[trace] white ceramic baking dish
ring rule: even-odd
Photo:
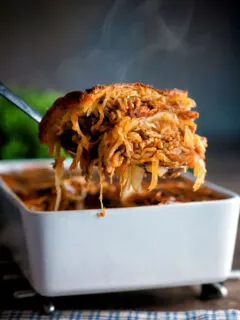
[[[1,242],[10,248],[15,259],[35,290],[43,296],[55,296],[145,289],[195,284],[211,283],[225,280],[230,273],[235,245],[239,214],[239,198],[237,194],[213,184],[207,184],[213,189],[225,196],[223,200],[173,204],[161,206],[107,209],[106,217],[100,218],[95,215],[100,210],[89,210],[58,212],[33,212],[29,210],[22,204],[1,180],[0,185],[0,232]],[[15,170],[20,170],[27,167],[50,166],[51,159],[28,161],[0,161],[0,173]]]

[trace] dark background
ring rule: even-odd
[[[1,1],[0,37],[1,41],[0,60],[0,68],[1,80],[12,88],[16,87],[22,95],[42,112],[46,110],[57,96],[71,90],[88,88],[98,83],[106,83],[130,81],[141,81],[159,88],[175,88],[186,89],[197,102],[200,115],[198,132],[207,137],[209,142],[208,155],[210,163],[212,158],[221,163],[227,161],[227,153],[236,158],[239,149],[240,135],[239,77],[240,61],[239,34],[239,17],[237,5],[234,1],[176,0],[110,0],[34,1],[21,0],[23,1]],[[29,148],[25,138],[21,142],[25,149],[25,153],[13,152],[18,138],[31,122],[22,115],[21,124],[12,139],[12,144],[9,148],[9,138],[11,134],[5,130],[13,109],[0,103],[1,112],[5,112],[5,122],[0,124],[1,136],[1,146],[9,151],[0,153],[1,158],[30,157],[46,155],[37,153],[38,142],[34,139],[34,148]],[[36,135],[37,127],[33,125],[28,135]],[[28,92],[34,89],[39,94],[29,98]],[[226,160],[219,160],[219,152],[226,157]],[[19,119],[19,110],[14,116]],[[236,167],[239,167],[237,157]],[[230,166],[229,161],[224,166]]]
[[[4,1],[0,0],[0,79],[40,111],[44,113],[57,97],[69,91],[88,88],[98,83],[107,83],[129,81],[141,81],[159,88],[175,88],[186,89],[196,101],[200,115],[198,132],[208,138],[209,144],[207,152],[207,179],[240,193],[240,105],[239,101],[240,69],[240,18],[237,1],[187,0],[80,0]],[[0,159],[48,157],[46,149],[40,146],[37,137],[37,124],[0,98]],[[239,227],[233,267],[239,269],[240,231]],[[237,299],[231,294],[233,302],[219,300],[219,306],[215,303],[218,308],[233,306]],[[179,308],[180,297],[175,305],[171,294],[169,295],[172,307]],[[187,304],[190,298],[185,298],[181,288],[181,297]],[[138,306],[144,300],[138,299]],[[194,305],[191,309],[197,307],[194,299]],[[163,300],[168,301],[165,294]]]

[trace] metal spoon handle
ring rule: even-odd
[[[42,116],[39,112],[31,107],[25,102],[20,98],[17,96],[9,89],[2,83],[0,81],[0,95],[2,96],[12,103],[18,108],[21,110],[38,123],[40,123]]]

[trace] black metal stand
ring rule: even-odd
[[[218,283],[208,284],[204,284],[201,286],[201,290],[200,299],[203,300],[218,299],[226,297],[228,294],[228,289],[225,287],[224,282],[220,282]]]
[[[28,298],[35,297],[37,296],[40,303],[40,308],[39,308],[41,313],[47,315],[51,315],[55,310],[55,306],[51,299],[49,298],[44,297],[40,296],[34,291],[30,290],[26,291],[17,291],[13,292],[13,294],[14,298],[19,299],[24,299]],[[228,294],[228,290],[225,286],[223,281],[219,283],[208,284],[204,284],[201,286],[201,290],[200,299],[203,300],[207,300],[225,298]]]
[[[48,315],[52,314],[55,310],[55,306],[51,300],[51,299],[38,295],[34,290],[30,289],[31,290],[23,290],[13,291],[13,297],[18,300],[23,300],[27,299],[34,298],[38,301],[37,304],[37,308],[40,312],[42,314]]]
[[[0,261],[0,287],[8,293],[15,301],[23,300],[23,304],[28,299],[32,299],[32,305],[35,305],[37,309],[43,314],[50,315],[55,311],[54,299],[43,297],[36,293],[30,286],[27,280],[24,278],[19,269],[12,261],[8,254],[5,259]],[[205,284],[201,285],[200,299],[203,300],[218,299],[226,297],[228,294],[228,290],[225,286],[223,281],[218,283],[213,283]]]
[[[43,299],[42,308],[42,312],[47,315],[48,315],[52,314],[55,310],[55,306],[51,300],[47,299]]]

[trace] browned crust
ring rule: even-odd
[[[82,99],[83,93],[84,92],[78,91],[73,91],[68,93],[64,96],[63,97],[59,97],[47,111],[40,123],[39,126],[39,130],[38,135],[41,143],[47,143],[48,139],[48,134],[49,130],[54,124],[56,120],[56,118],[61,118],[67,111],[68,110],[72,108],[73,106],[80,105]]]
[[[96,85],[90,89],[86,89],[84,92],[80,91],[73,91],[68,93],[64,96],[57,99],[49,109],[48,109],[39,126],[39,131],[38,135],[41,143],[46,144],[48,143],[48,134],[54,126],[57,119],[61,119],[66,113],[70,109],[74,107],[81,107],[81,105],[89,103],[94,100],[95,95],[96,95],[106,88],[111,89],[129,87],[133,89],[142,90],[150,90],[159,94],[168,96],[179,95],[186,95],[189,93],[185,90],[173,89],[167,89],[159,90],[149,85],[141,83],[115,83],[117,84]]]

